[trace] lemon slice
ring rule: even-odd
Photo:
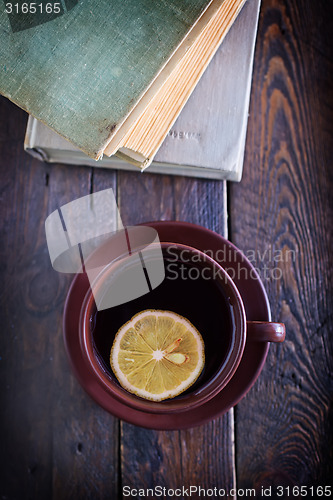
[[[197,329],[185,318],[173,312],[158,310],[146,310],[136,314],[133,318],[120,328],[115,337],[110,356],[110,363],[113,371],[122,387],[140,397],[155,401],[160,401],[177,396],[191,386],[199,376],[204,366],[204,344],[201,336]]]

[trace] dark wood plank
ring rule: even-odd
[[[234,484],[233,427],[233,410],[225,416],[205,425],[184,431],[155,431],[143,429],[126,423],[121,424],[121,444],[122,472],[121,479],[122,485],[134,488],[152,488],[156,485],[167,488],[176,488],[193,485],[209,488],[214,487],[232,488]],[[180,177],[159,176],[150,174],[118,173],[118,182],[119,204],[124,225],[130,225],[151,220],[184,220],[208,227],[222,234],[226,232],[226,207],[225,186],[224,182],[202,181]]]
[[[60,385],[61,396],[56,407],[53,411],[53,419],[56,423],[53,432],[53,499],[94,499],[99,496],[108,499],[118,498],[119,447],[119,424],[118,420],[103,410],[86,394],[70,371],[67,359],[64,358],[62,337],[55,349],[62,353],[61,359],[54,371],[54,378]],[[59,206],[67,202],[104,188],[104,186],[94,186],[95,170],[85,167],[66,167],[62,165],[56,168],[50,166],[49,191],[49,213]],[[105,187],[115,187],[116,172],[102,170],[98,175],[106,177],[104,183]],[[63,303],[60,312],[62,314]]]
[[[255,386],[236,409],[237,488],[295,484],[315,485],[331,483],[332,474],[332,366],[333,352],[331,336],[332,242],[329,224],[332,219],[331,191],[332,187],[332,61],[331,44],[332,2],[264,0],[260,22],[244,173],[242,184],[230,186],[230,227],[232,240],[243,250],[256,250],[257,267],[272,273],[275,269],[277,279],[264,279],[272,306],[273,318],[287,324],[287,340],[284,345],[271,347],[266,366]],[[63,303],[72,277],[53,272],[48,258],[43,227],[47,214],[62,204],[92,191],[116,186],[116,173],[76,167],[46,166],[25,155],[22,150],[26,115],[2,98],[0,104],[1,233],[0,256],[2,334],[0,338],[1,423],[0,472],[0,497],[4,499],[121,498],[121,486],[142,487],[196,485],[229,488],[235,485],[233,451],[233,411],[211,423],[191,430],[176,432],[155,432],[119,422],[96,405],[84,392],[70,371],[63,346],[61,324]],[[199,223],[226,235],[225,187],[224,183],[122,172],[119,176],[118,197],[124,224],[133,224],[149,220],[177,219]],[[282,261],[273,261],[269,249],[281,251]],[[121,456],[122,464],[119,477],[118,461]]]
[[[118,447],[118,421],[98,407],[85,393],[71,373],[62,338],[62,315],[64,302],[72,276],[57,273],[52,269],[47,250],[44,228],[44,222],[48,214],[63,204],[90,192],[91,170],[83,167],[47,166],[33,159],[22,151],[27,115],[1,97],[0,127],[1,211],[1,245],[0,249],[1,295],[0,299],[2,332],[0,340],[1,416],[1,436],[0,459],[1,467],[0,498],[39,499],[94,499],[98,493],[104,498],[117,497]]]
[[[326,2],[263,0],[256,55],[244,175],[241,183],[230,187],[230,225],[232,241],[245,251],[255,250],[256,264],[263,274],[266,265],[267,273],[264,281],[271,303],[273,320],[286,322],[287,340],[282,346],[271,346],[265,368],[255,386],[236,409],[237,487],[254,487],[284,485],[329,485],[333,476],[332,353],[332,176],[332,73],[332,3]]]

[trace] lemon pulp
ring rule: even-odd
[[[133,318],[120,328],[116,335],[111,349],[110,358],[111,367],[116,377],[123,388],[143,398],[155,401],[160,401],[177,396],[190,387],[200,375],[204,365],[204,345],[202,337],[196,328],[185,318],[171,311],[153,310],[146,310],[136,314]]]

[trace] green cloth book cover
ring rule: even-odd
[[[95,159],[100,157],[109,140],[140,100],[150,86],[167,66],[176,54],[180,57],[186,49],[186,41],[199,18],[216,4],[220,5],[223,0],[158,0],[101,0],[97,2],[91,0],[73,1],[55,2],[22,2],[16,3],[2,2],[0,16],[0,92],[8,98],[59,133]]]

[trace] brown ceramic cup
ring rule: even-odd
[[[114,397],[124,404],[134,409],[158,414],[180,412],[198,407],[211,399],[225,387],[234,375],[241,360],[246,342],[283,342],[285,335],[285,326],[279,323],[247,321],[243,301],[234,283],[220,264],[204,253],[188,246],[174,243],[161,243],[165,272],[165,277],[162,283],[156,288],[136,299],[102,311],[97,311],[94,295],[90,289],[86,295],[81,310],[79,327],[80,345],[86,366],[96,381]],[[202,335],[205,346],[205,367],[198,379],[187,391],[175,398],[157,402],[146,400],[128,392],[120,386],[110,367],[109,357],[114,338],[119,328],[136,314],[145,309],[171,310],[189,319]],[[116,286],[117,278],[128,265],[128,255],[121,255],[104,268],[96,280],[94,289],[98,291],[108,279],[109,287]]]

